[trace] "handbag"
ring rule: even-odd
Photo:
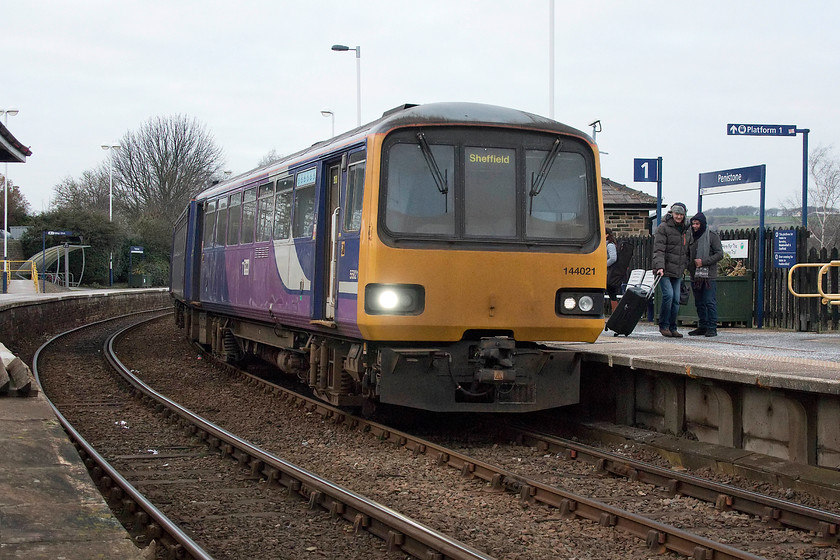
[[[687,305],[689,298],[691,289],[687,283],[683,282],[681,285],[680,290],[679,303],[682,307],[682,305]]]
[[[709,278],[710,274],[710,267],[706,266],[702,266],[695,269],[694,278],[697,279],[704,279]]]

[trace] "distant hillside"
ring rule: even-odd
[[[712,208],[704,211],[710,226],[715,230],[730,229],[754,228],[759,226],[759,208],[750,206],[739,206],[724,208]],[[765,227],[795,227],[801,224],[800,216],[789,210],[776,208],[765,209]]]

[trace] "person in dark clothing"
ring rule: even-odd
[[[707,226],[707,220],[703,212],[698,212],[691,220],[692,235],[689,241],[689,260],[688,267],[691,275],[692,287],[698,315],[698,327],[687,334],[691,336],[701,336],[712,337],[717,336],[717,327],[716,290],[717,264],[724,256],[721,242],[717,233],[710,230]]]
[[[676,322],[679,309],[679,297],[683,274],[687,266],[688,254],[687,224],[685,223],[686,205],[678,202],[673,204],[655,233],[652,267],[656,274],[663,277],[659,284],[662,296],[659,320],[659,331],[662,336],[682,338],[682,334],[677,331]]]
[[[613,270],[618,259],[617,243],[612,230],[606,227],[607,253],[607,281],[606,290],[610,300],[611,311],[615,310],[618,304],[618,292],[620,289],[620,284],[611,284],[610,282],[617,277]]]

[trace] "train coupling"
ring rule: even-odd
[[[507,337],[493,337],[491,338],[482,338],[475,350],[474,358],[478,365],[475,372],[474,379],[480,383],[494,382],[499,383],[512,383],[516,381],[516,370],[513,366],[516,347],[516,341]]]

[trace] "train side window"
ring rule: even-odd
[[[227,245],[237,245],[239,242],[242,216],[241,215],[241,203],[242,193],[235,193],[229,196],[228,215]]]
[[[217,220],[214,246],[223,246],[226,244],[227,222],[228,213],[227,208],[228,201],[227,197],[223,197],[218,200],[217,213]]]
[[[291,223],[292,196],[293,178],[288,177],[283,179],[278,180],[277,189],[277,193],[275,197],[274,222],[273,238],[276,240],[288,239],[290,235]]]
[[[203,229],[203,246],[206,248],[212,247],[214,242],[214,238],[216,218],[216,200],[205,202]]]
[[[271,238],[274,207],[274,182],[270,182],[259,187],[259,195],[257,212],[256,241],[267,241]]]
[[[250,188],[243,193],[242,214],[241,237],[241,243],[253,243],[255,232],[255,224],[257,204],[257,188]]]
[[[557,155],[546,178],[536,192],[531,186],[531,177],[538,175],[540,167],[549,152],[541,150],[527,150],[526,155],[526,182],[525,235],[529,238],[583,238],[590,234],[592,227],[588,192],[586,163],[582,154],[571,152],[562,152]]]
[[[292,233],[294,238],[305,237],[312,237],[314,231],[315,213],[315,185],[316,173],[314,168],[300,172],[296,176],[294,202],[294,208],[292,218],[293,222]]]
[[[361,221],[365,172],[366,165],[364,152],[358,152],[350,156],[345,198],[344,219],[344,231],[359,231],[361,226]]]

